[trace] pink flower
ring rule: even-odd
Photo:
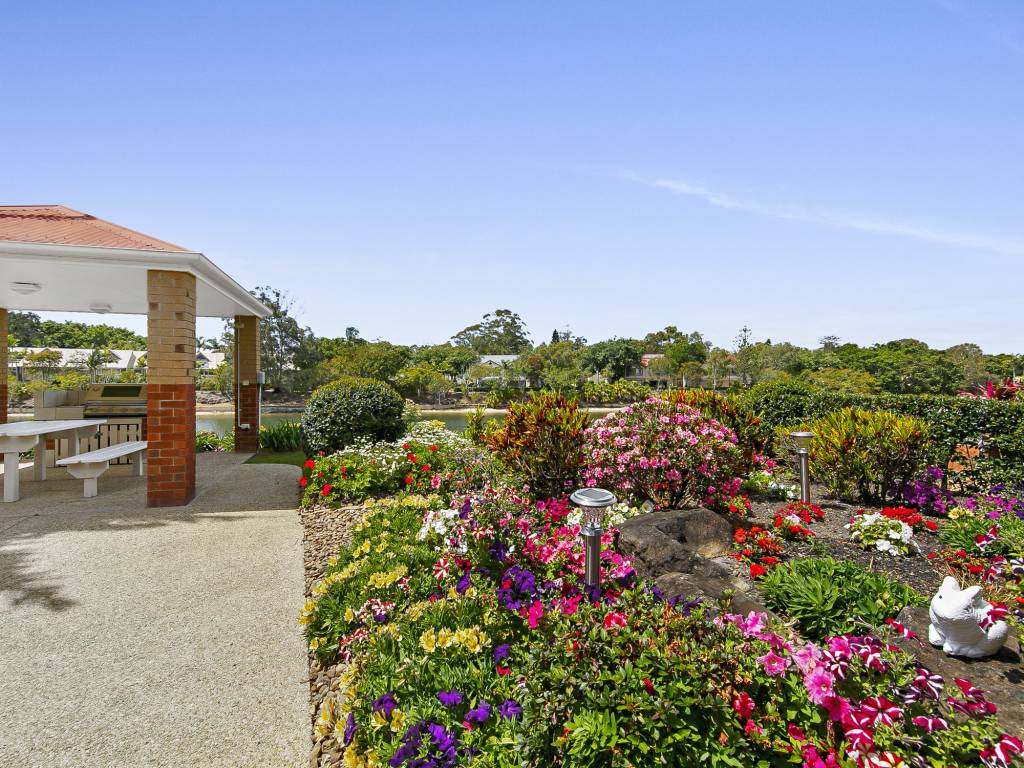
[[[544,612],[542,602],[537,599],[529,608],[526,612],[528,623],[531,629],[536,629],[538,625],[538,620],[542,617]]]
[[[783,676],[790,664],[790,660],[771,651],[766,654],[758,658],[758,660],[768,675],[777,677]]]
[[[912,719],[913,724],[922,728],[928,733],[938,730],[945,730],[949,728],[947,721],[941,718],[934,718],[923,716],[917,716]]]
[[[833,692],[833,679],[831,675],[823,669],[819,668],[804,676],[804,683],[807,690],[809,699],[816,704],[823,705],[827,698],[831,696]]]
[[[826,696],[822,704],[828,712],[831,720],[838,721],[842,721],[851,711],[851,706],[847,700],[841,696],[835,694]]]

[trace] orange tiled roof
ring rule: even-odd
[[[0,240],[40,243],[166,251],[189,252],[186,248],[160,240],[61,205],[38,205],[34,206],[0,206]]]

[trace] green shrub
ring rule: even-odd
[[[1001,482],[1024,482],[1024,401],[1008,401],[939,395],[860,395],[815,389],[801,382],[779,381],[759,383],[739,397],[770,429],[789,428],[847,407],[880,410],[921,419],[928,426],[929,440],[927,447],[929,463],[944,467],[952,460],[958,459],[958,446],[981,446],[983,450],[976,467],[966,477],[978,488]]]
[[[803,381],[794,379],[781,379],[770,381],[764,381],[757,383],[739,397],[743,405],[760,418],[768,429],[772,429],[792,425],[816,416],[812,407],[812,396],[815,392],[815,387]]]
[[[230,451],[234,449],[234,432],[229,432],[223,435],[209,430],[201,430],[196,432],[196,437],[195,441],[197,453],[206,452],[219,452]]]
[[[404,432],[403,412],[406,405],[400,395],[389,385],[376,380],[351,377],[343,377],[319,387],[311,394],[302,417],[301,426],[304,448],[309,455],[321,452],[330,453],[349,446],[361,438],[373,440],[394,440]]]
[[[608,405],[613,404],[622,404],[642,400],[651,395],[651,388],[642,382],[630,381],[622,379],[612,382],[584,382],[581,388],[581,399],[587,403]]]
[[[845,499],[858,499],[866,501],[883,501],[894,494],[901,484],[909,483],[926,464],[928,430],[921,420],[891,413],[845,408],[824,416],[801,427],[814,433],[809,452],[811,478],[823,484],[830,495]]]
[[[909,586],[868,571],[850,561],[838,561],[832,558],[816,559],[806,558],[781,564],[771,569],[757,582],[769,607],[795,619],[801,632],[812,639],[821,639],[835,635],[863,631],[866,625],[877,626],[894,617],[906,606],[923,603],[924,599]]]
[[[259,438],[259,448],[275,452],[290,452],[302,450],[302,435],[300,422],[292,421],[284,421],[271,424],[261,424]]]
[[[710,390],[702,389],[685,389],[668,392],[662,397],[667,401],[695,408],[707,416],[730,428],[735,432],[746,464],[742,472],[747,473],[753,469],[755,456],[764,454],[773,439],[772,431],[745,405],[735,399],[726,397]]]
[[[583,434],[590,421],[589,413],[580,409],[576,401],[552,392],[532,393],[525,403],[514,403],[509,405],[503,426],[485,437],[486,444],[492,448],[504,464],[525,478],[537,498],[560,496],[578,478],[584,463]]]

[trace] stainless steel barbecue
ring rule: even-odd
[[[131,383],[101,383],[90,385],[85,395],[84,417],[145,417],[147,412],[147,393],[145,384]]]

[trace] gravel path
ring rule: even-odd
[[[187,507],[146,510],[144,482],[109,471],[101,480],[98,498],[81,499],[81,481],[24,482],[22,501],[0,506],[0,765],[14,768],[176,766],[275,768],[306,764],[309,749],[305,649],[295,615],[302,599],[301,530],[296,512],[298,468],[281,465],[244,465],[235,454],[203,454],[197,458],[199,496]]]

